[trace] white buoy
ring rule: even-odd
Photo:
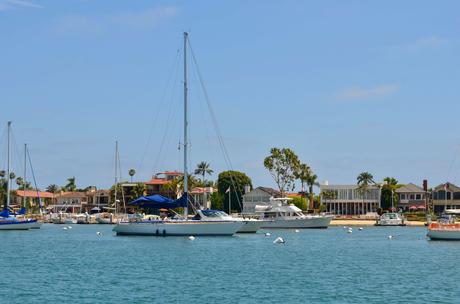
[[[390,235],[389,234],[388,239],[393,239],[393,237],[394,236]]]
[[[68,229],[72,229],[72,226],[68,226]]]
[[[188,239],[192,241],[196,239],[195,238],[194,236],[189,236]]]
[[[343,229],[347,229],[347,226],[343,226]]]
[[[300,231],[297,229],[295,229],[294,232],[297,233]]]
[[[275,244],[284,244],[285,242],[285,241],[282,237],[278,237],[272,242]]]
[[[352,228],[348,229],[347,233],[352,233],[354,231],[351,229]]]
[[[266,234],[265,232],[265,236],[268,236],[266,237],[271,236],[271,234],[267,232]]]
[[[99,236],[102,236],[102,233],[98,231],[98,232],[95,233]]]
[[[61,228],[64,230],[65,230],[69,229],[66,227]]]
[[[360,226],[359,230],[363,230],[362,226],[361,228]]]

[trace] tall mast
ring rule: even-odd
[[[184,31],[184,184],[184,197],[186,200],[186,206],[183,212],[186,220],[188,216],[188,182],[187,161],[188,139],[188,124],[187,101],[188,94],[187,79],[187,45],[188,33]]]
[[[11,185],[10,176],[10,141],[11,121],[8,121],[7,126],[7,199],[6,204],[4,207],[4,209],[8,209],[8,208],[10,204],[10,183]]]
[[[118,206],[117,199],[117,195],[118,177],[118,141],[116,141],[115,150],[115,188],[114,192],[115,208],[115,215],[117,212]]]
[[[26,205],[26,198],[27,200],[26,191],[26,180],[27,156],[27,145],[25,142],[24,147],[24,167],[23,184],[23,202],[22,207],[25,207]]]

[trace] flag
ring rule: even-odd
[[[230,191],[230,185],[227,190],[226,189],[225,193],[229,193]]]

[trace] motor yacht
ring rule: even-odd
[[[405,219],[403,215],[399,213],[393,212],[389,212],[381,215],[377,220],[375,225],[378,226],[406,226]]]
[[[333,215],[323,214],[303,214],[301,209],[292,204],[289,204],[290,198],[271,198],[269,205],[256,205],[255,209],[256,213],[260,215],[260,219],[264,221],[261,228],[296,228],[300,229],[305,228],[327,228],[333,218]]]

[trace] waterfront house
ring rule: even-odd
[[[399,208],[405,211],[414,210],[418,210],[425,209],[426,199],[427,193],[420,187],[412,183],[402,186],[394,191],[398,197],[398,208]]]
[[[62,212],[81,213],[86,206],[88,202],[88,198],[85,192],[62,192],[56,195],[56,203],[48,207],[53,213]]]
[[[30,207],[35,208],[41,206],[45,207],[55,202],[56,195],[50,192],[41,191],[33,190],[16,190],[13,196],[13,205],[24,206],[24,198],[27,198],[28,204],[25,205]]]
[[[338,215],[364,215],[368,213],[375,213],[380,206],[381,189],[376,186],[369,186],[367,191],[361,192],[358,185],[333,185],[325,184],[320,186],[321,192],[321,203],[326,206],[326,211]]]
[[[87,201],[87,205],[85,206],[84,211],[90,212],[93,208],[99,208],[101,212],[102,211],[104,210],[104,207],[109,207],[111,204],[110,194],[110,190],[98,190],[94,188],[86,192]]]
[[[190,201],[192,205],[196,208],[201,209],[207,209],[211,208],[211,195],[218,190],[212,187],[194,187],[190,192]]]
[[[460,188],[452,183],[445,183],[439,185],[433,189],[432,194],[432,202],[435,213],[440,213],[447,209],[460,209]]]
[[[250,191],[245,191],[245,194],[243,196],[243,207],[242,214],[254,214],[256,205],[270,205],[270,198],[274,198],[281,197],[281,192],[271,188],[265,187],[258,187]],[[248,188],[244,190],[249,190]]]
[[[166,185],[175,179],[183,176],[183,173],[176,171],[164,171],[166,172],[161,172],[154,175],[150,181],[145,182],[147,195],[152,195],[159,194],[171,198],[176,199],[178,196],[178,189],[166,189],[165,186]]]

